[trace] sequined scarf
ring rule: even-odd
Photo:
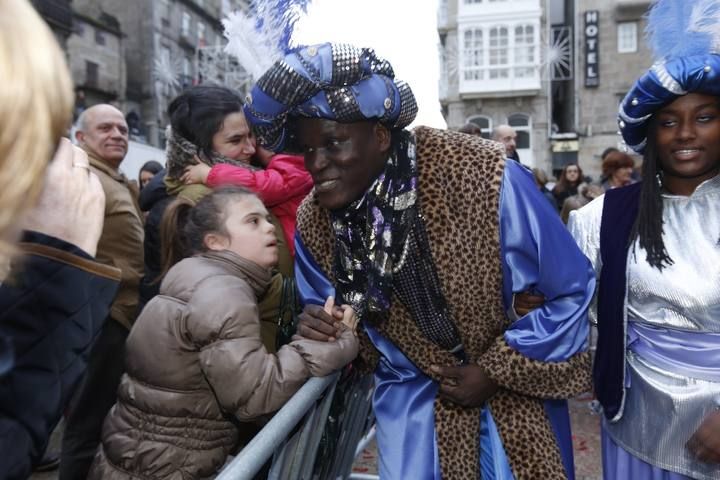
[[[368,314],[386,312],[390,307],[393,274],[396,268],[402,265],[402,258],[408,247],[408,235],[411,230],[413,220],[417,215],[417,167],[414,138],[408,132],[402,131],[399,136],[384,171],[373,183],[364,196],[357,200],[341,211],[331,213],[336,245],[334,264],[339,300],[353,306],[361,320]]]

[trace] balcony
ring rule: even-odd
[[[118,79],[107,77],[98,77],[94,74],[90,72],[85,72],[81,75],[73,75],[77,83],[76,88],[100,94],[109,98],[116,98],[120,89],[120,83]]]
[[[461,78],[459,84],[459,93],[461,97],[466,99],[486,97],[532,96],[540,93],[541,89],[541,84],[539,75],[534,75],[522,78],[515,77],[488,79],[478,79],[466,80],[461,72]]]

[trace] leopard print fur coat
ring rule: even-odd
[[[590,358],[587,352],[579,353],[565,362],[549,363],[533,360],[510,348],[502,337],[510,323],[503,309],[499,221],[500,192],[505,162],[504,150],[500,144],[460,133],[420,127],[415,130],[419,175],[418,194],[420,213],[425,223],[433,259],[447,300],[469,357],[482,366],[502,388],[488,401],[512,470],[517,479],[559,479],[567,478],[552,428],[545,412],[542,399],[568,398],[590,389]],[[479,409],[461,407],[437,397],[435,404],[435,425],[443,479],[466,480],[479,478]],[[402,303],[395,297],[387,320],[378,330],[390,340],[425,374],[437,380],[437,376],[430,371],[430,365],[456,365],[456,358],[425,338]],[[311,192],[299,209],[297,227],[304,243],[331,281],[334,240],[328,212],[320,207]],[[361,333],[361,362],[373,370],[378,355],[368,337]]]

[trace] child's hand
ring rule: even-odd
[[[263,167],[267,167],[275,153],[257,144],[256,149],[255,158]]]
[[[195,160],[199,162],[194,165],[185,168],[183,176],[181,177],[181,181],[186,184],[205,184],[210,171],[211,167],[204,163],[200,162],[199,158],[196,155]]]
[[[349,305],[345,304],[338,308],[340,308],[342,312],[343,316],[341,323],[351,330],[352,332],[356,334],[356,330],[358,319],[355,310]],[[330,315],[332,315],[335,305],[334,301],[334,297],[329,296],[326,300],[323,310]]]
[[[334,341],[339,337],[342,332],[343,327],[341,321],[343,317],[343,311],[338,307],[334,306],[334,297],[328,297],[324,306],[309,304],[305,306],[303,311],[299,316],[297,331],[300,336],[313,340],[322,341]]]
[[[345,325],[357,336],[357,332],[358,318],[356,313],[353,308],[349,305],[342,305],[341,308],[343,312],[343,318],[342,323]]]

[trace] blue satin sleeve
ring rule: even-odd
[[[528,291],[542,294],[547,299],[543,306],[516,320],[504,335],[509,346],[528,357],[540,361],[558,362],[563,361],[586,348],[589,329],[587,310],[595,288],[595,276],[590,263],[578,248],[556,212],[539,191],[530,172],[515,161],[508,160],[503,177],[500,204],[500,238],[503,273],[503,298],[506,309],[512,309],[513,294]]]
[[[299,235],[297,232],[294,239],[295,249],[295,268],[294,268],[296,288],[301,305],[313,304],[324,305],[328,296],[335,296],[335,288],[329,281],[315,261],[311,254],[305,247]]]

